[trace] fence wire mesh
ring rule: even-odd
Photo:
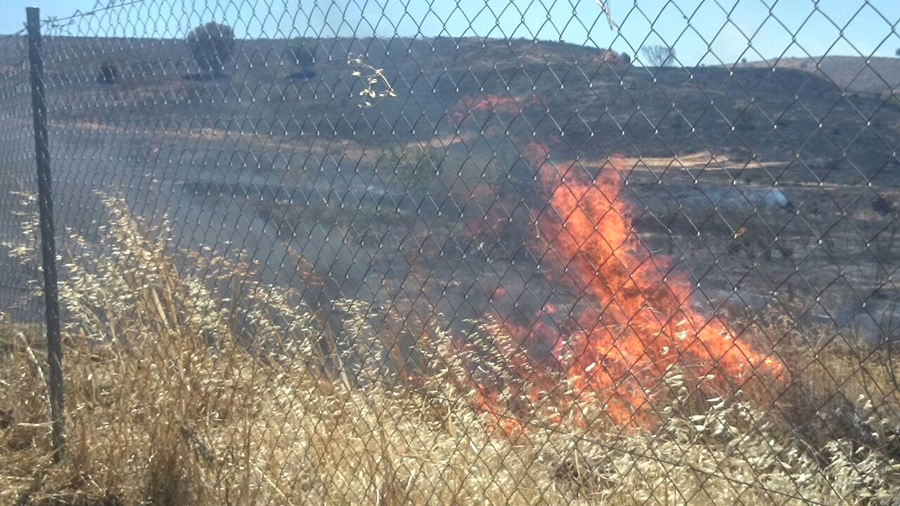
[[[2,121],[0,128],[0,164],[3,168],[3,177],[0,183],[0,206],[2,213],[0,228],[0,240],[5,252],[36,250],[38,238],[36,229],[22,229],[37,190],[33,134],[31,127],[30,90],[28,83],[27,48],[24,36],[18,35],[0,36],[0,102],[0,117]],[[43,306],[34,299],[40,285],[39,257],[21,258],[22,262],[9,263],[10,268],[4,268],[0,286],[0,306],[4,317],[17,321],[39,322],[43,316]]]
[[[14,403],[0,408],[0,437],[17,464],[4,468],[0,495],[22,501],[108,499],[125,504],[896,504],[900,499],[900,393],[897,382],[900,147],[899,7],[893,0],[796,2],[686,0],[621,2],[421,2],[115,0],[44,24],[44,56],[63,316],[69,440],[68,460],[49,476],[41,459],[49,449],[39,340],[22,324],[41,320],[26,40],[20,34],[0,38],[0,207],[0,235],[7,256],[0,274],[0,304],[10,329],[1,388]]]

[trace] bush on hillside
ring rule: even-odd
[[[225,63],[232,54],[235,43],[235,38],[232,28],[227,25],[214,22],[209,22],[196,28],[189,33],[186,40],[192,55],[196,61],[201,71],[212,74],[219,74],[224,71]]]
[[[119,76],[119,71],[118,66],[114,63],[105,62],[101,64],[96,79],[96,83],[111,85],[117,84]]]
[[[301,40],[296,42],[289,47],[288,60],[295,66],[295,70],[290,74],[290,78],[299,78],[303,79],[317,76],[315,65],[317,58],[318,45],[310,44]]]

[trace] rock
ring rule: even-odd
[[[773,188],[762,200],[762,204],[765,206],[774,207],[782,210],[786,212],[795,212],[796,210],[793,204],[781,190],[777,188]]]

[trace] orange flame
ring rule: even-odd
[[[665,259],[653,257],[632,229],[632,207],[621,195],[624,181],[618,170],[624,161],[614,158],[590,184],[573,173],[574,164],[561,171],[548,160],[548,149],[537,141],[531,141],[524,153],[527,160],[536,167],[544,191],[549,195],[550,207],[537,218],[545,243],[541,251],[552,280],[571,289],[582,298],[576,318],[578,331],[557,345],[556,357],[563,364],[578,404],[591,400],[602,402],[611,418],[619,423],[633,423],[645,418],[649,391],[659,382],[669,365],[679,363],[698,378],[713,374],[730,388],[737,388],[760,369],[779,377],[783,371],[782,363],[737,341],[719,317],[707,319],[691,309],[691,284],[685,276],[673,271]]]
[[[624,184],[619,169],[626,164],[616,157],[593,179],[575,165],[557,166],[550,162],[547,146],[533,139],[523,149],[523,157],[534,169],[550,206],[535,213],[540,238],[529,245],[550,282],[576,299],[572,306],[562,311],[550,304],[544,306],[543,315],[526,327],[501,318],[507,333],[519,343],[500,343],[505,368],[512,378],[504,383],[486,385],[472,376],[472,405],[487,417],[490,427],[508,435],[523,432],[530,417],[556,424],[566,422],[585,428],[599,411],[619,425],[651,426],[658,419],[649,403],[651,391],[655,390],[671,365],[678,364],[700,384],[702,379],[714,375],[715,380],[702,383],[724,397],[743,387],[756,374],[783,380],[784,368],[780,361],[738,340],[718,315],[708,319],[693,309],[690,279],[674,269],[667,258],[655,256],[641,243],[633,228],[633,207],[622,195]],[[460,126],[480,110],[508,118],[522,113],[526,108],[541,103],[537,94],[527,98],[490,95],[481,100],[461,99],[453,113]],[[481,223],[472,225],[469,232],[471,238],[493,235],[497,241],[508,221],[488,214]],[[552,346],[552,365],[523,357],[519,349],[539,340]],[[469,354],[465,360],[472,367],[479,358]],[[507,291],[500,286],[493,295],[503,298]]]

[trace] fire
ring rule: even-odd
[[[647,394],[658,383],[669,366],[677,363],[698,378],[713,374],[730,393],[743,385],[750,376],[764,372],[780,377],[783,367],[778,361],[736,340],[719,317],[706,318],[691,308],[691,283],[683,274],[673,271],[667,259],[654,257],[638,238],[631,225],[633,210],[629,202],[622,197],[623,179],[618,169],[624,165],[621,159],[612,159],[593,182],[574,173],[572,165],[560,170],[547,160],[547,148],[533,140],[525,149],[525,156],[537,170],[542,187],[549,197],[550,207],[537,217],[545,244],[534,244],[547,261],[549,274],[555,283],[567,287],[583,299],[576,316],[577,330],[557,343],[556,355],[567,375],[576,399],[603,401],[611,418],[619,423],[632,423],[647,416]]]
[[[552,423],[568,422],[585,427],[600,412],[619,425],[651,426],[657,418],[650,403],[650,392],[658,388],[669,367],[677,364],[699,384],[703,378],[714,377],[713,381],[701,382],[718,396],[726,396],[744,387],[753,376],[781,379],[785,370],[777,359],[737,339],[719,316],[706,317],[693,309],[690,278],[673,268],[669,259],[650,254],[633,229],[633,206],[623,197],[622,159],[613,158],[593,179],[577,165],[558,166],[550,162],[548,147],[532,139],[521,153],[534,171],[549,205],[533,211],[540,237],[528,245],[555,291],[566,292],[573,301],[567,309],[548,304],[527,327],[497,315],[506,335],[518,342],[499,344],[507,377],[497,384],[485,384],[474,378],[473,406],[487,414],[492,425],[508,435],[523,429],[526,419],[538,417]],[[456,118],[462,122],[475,110],[515,114],[540,101],[534,95],[530,99],[489,97],[481,102],[460,102]],[[521,349],[538,340],[551,350],[551,362],[522,358]],[[502,297],[507,291],[500,287],[495,294]]]

